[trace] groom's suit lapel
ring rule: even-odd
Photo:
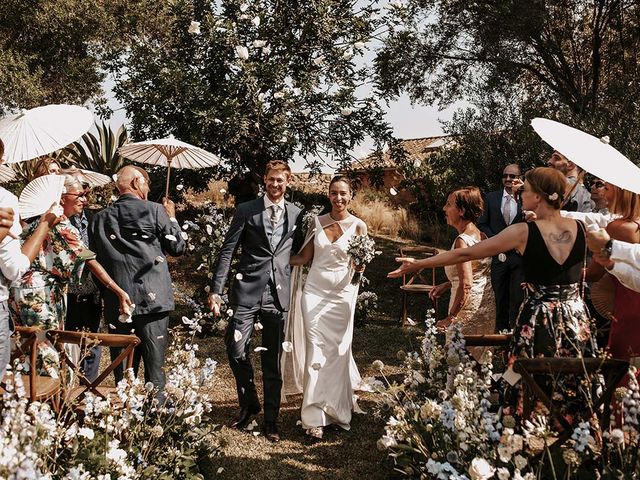
[[[262,232],[265,245],[267,246],[267,249],[271,250],[268,232],[267,233],[266,227],[266,223],[264,222],[265,210],[265,205],[264,198],[260,196],[256,201],[255,215],[257,216],[256,220],[256,224]]]

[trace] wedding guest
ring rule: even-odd
[[[612,239],[604,228],[597,231],[587,233],[587,243],[589,248],[594,254],[594,260],[606,268],[606,270],[618,279],[622,285],[636,292],[640,292],[640,244],[636,243],[630,243]]]
[[[627,359],[640,355],[640,329],[637,325],[640,308],[640,293],[628,288],[614,278],[615,287],[614,306],[608,345],[609,351],[614,358]],[[612,239],[640,245],[640,195],[627,191],[609,183],[605,183],[604,195],[608,202],[610,211],[618,217],[607,225],[606,230]],[[596,280],[606,273],[604,267],[596,262],[591,264],[587,274],[589,279]]]
[[[30,222],[22,233],[23,237],[27,237],[40,230],[44,219],[51,227],[46,234],[28,271],[11,285],[12,296],[10,303],[14,319],[23,326],[39,326],[44,329],[55,329],[63,327],[66,316],[66,299],[68,284],[79,277],[86,265],[101,283],[113,291],[113,295],[118,299],[119,309],[126,310],[130,302],[129,297],[112,279],[87,248],[79,233],[66,217],[62,216],[48,220],[53,214],[45,214],[40,222]],[[67,176],[65,180],[65,189],[60,202],[67,214],[72,213],[79,198],[84,195],[84,190],[75,178]]]
[[[133,367],[137,375],[140,360],[144,361],[145,381],[154,383],[158,390],[158,398],[162,398],[162,394],[165,384],[165,375],[163,369],[168,338],[169,315],[175,308],[171,277],[165,255],[180,256],[186,251],[186,244],[181,234],[181,229],[175,217],[175,206],[171,200],[164,198],[162,205],[149,201],[150,180],[146,170],[133,166],[125,166],[117,174],[117,185],[120,195],[114,204],[95,214],[88,233],[91,248],[97,255],[97,259],[106,266],[109,273],[129,295],[135,307],[128,318],[122,317],[116,296],[110,291],[104,291],[104,318],[111,333],[127,334],[134,333],[142,340],[135,353]],[[123,369],[121,365],[115,372],[116,382],[123,378]],[[120,353],[121,349],[113,348],[111,352],[112,360]]]
[[[496,303],[491,280],[491,257],[445,266],[448,281],[435,287],[429,294],[432,299],[440,297],[446,290],[451,289],[448,318],[438,322],[438,326],[446,328],[453,322],[459,322],[463,334],[491,334],[495,332],[496,318]],[[479,189],[475,187],[464,187],[449,194],[444,208],[447,224],[455,228],[458,234],[450,249],[467,249],[488,237],[474,224],[483,212],[483,202]],[[486,349],[480,347],[468,349],[477,360],[481,361]]]
[[[10,337],[13,330],[13,323],[10,313],[8,302],[10,295],[10,285],[25,274],[36,257],[50,229],[61,219],[49,212],[42,216],[31,236],[27,237],[22,245],[19,239],[22,229],[18,212],[18,198],[0,186],[0,381],[3,376],[10,357]],[[0,139],[0,164],[4,154],[4,144]]]
[[[587,212],[592,212],[594,208],[594,204],[591,198],[591,194],[584,185],[582,179],[584,174],[583,170],[560,153],[555,150],[548,161],[548,166],[559,171],[565,176],[567,184],[567,192],[565,192],[563,209],[567,211]]]
[[[86,269],[80,278],[73,278],[69,285],[67,297],[67,313],[65,326],[66,330],[78,331],[87,330],[94,333],[98,333],[100,328],[100,322],[102,311],[101,294],[91,274]],[[89,246],[89,225],[93,218],[95,211],[86,208],[88,189],[84,188],[82,192],[63,196],[61,202],[65,214],[73,226],[77,229],[84,244]],[[87,352],[83,352],[84,357],[81,366],[85,376],[92,381],[97,378],[100,361],[101,351],[100,346],[94,346]]]
[[[594,205],[593,213],[599,213],[603,215],[609,215],[608,203],[606,198],[604,194],[605,183],[602,179],[595,178],[591,184],[590,191],[591,195],[591,199]]]
[[[491,265],[491,282],[495,294],[496,310],[496,331],[511,330],[514,326],[517,315],[524,296],[522,286],[524,275],[522,268],[522,258],[517,252],[512,250],[500,255],[494,256]],[[502,173],[502,179],[503,189],[486,194],[484,201],[484,210],[478,221],[478,229],[489,238],[499,233],[509,225],[523,221],[521,203],[513,186],[514,181],[521,178],[521,171],[518,164],[510,164],[505,167]]]
[[[277,422],[280,408],[282,383],[280,364],[285,325],[289,309],[290,293],[290,270],[289,260],[293,245],[293,238],[301,211],[297,206],[285,200],[284,195],[291,178],[291,169],[286,162],[276,160],[268,163],[265,170],[264,179],[266,194],[262,197],[238,205],[218,257],[209,298],[209,305],[214,314],[219,315],[223,292],[231,266],[232,259],[240,247],[241,253],[237,269],[238,273],[229,291],[229,301],[234,313],[225,335],[228,359],[235,378],[240,409],[239,418],[230,426],[243,430],[262,409],[255,385],[253,368],[250,357],[250,340],[257,320],[263,327],[261,359],[263,374],[264,398],[264,434],[269,441],[278,442],[280,438]]]
[[[521,195],[523,209],[533,211],[538,220],[512,225],[493,237],[466,248],[454,249],[427,259],[396,258],[403,265],[387,275],[392,279],[420,269],[451,265],[492,256],[506,250],[514,249],[522,254],[525,279],[527,283],[526,297],[517,320],[511,344],[508,365],[512,365],[516,358],[593,356],[595,351],[595,345],[589,313],[580,294],[584,267],[586,263],[586,244],[584,226],[576,220],[564,218],[559,214],[566,188],[566,180],[560,172],[552,168],[538,167],[526,173],[523,191]],[[581,385],[573,378],[568,377],[557,381],[552,396],[560,411],[573,415],[584,412],[586,403]],[[513,395],[506,393],[512,400],[511,407],[516,407],[516,413],[521,413],[522,388],[520,383],[514,387]],[[549,379],[542,381],[544,390],[550,390],[553,382]]]
[[[57,175],[61,173],[61,169],[60,165],[57,160],[51,157],[44,157],[37,162],[34,170],[33,179],[46,175]]]
[[[299,325],[298,331],[304,331],[303,352],[291,352],[292,359],[305,357],[304,363],[293,367],[303,379],[301,417],[302,427],[311,438],[321,439],[327,425],[334,425],[349,431],[354,405],[353,391],[361,384],[361,378],[352,355],[352,345],[355,309],[359,287],[351,281],[355,271],[364,270],[354,266],[348,252],[349,242],[356,235],[366,235],[367,229],[365,222],[350,214],[347,208],[352,196],[351,183],[347,177],[335,176],[329,184],[330,213],[312,218],[314,223],[307,235],[307,241],[303,249],[289,260],[291,265],[300,267],[310,263],[311,267],[301,289],[296,289],[292,299],[295,306],[299,295],[299,311],[292,308],[288,320],[288,330],[295,324]],[[298,346],[293,342],[294,350]]]

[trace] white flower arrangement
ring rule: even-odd
[[[354,235],[349,241],[347,252],[354,264],[359,267],[363,267],[370,263],[376,256],[381,254],[383,252],[375,250],[375,241],[367,235]],[[360,273],[356,272],[353,277],[351,283],[355,285],[359,283],[362,276]]]

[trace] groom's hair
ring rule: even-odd
[[[291,169],[287,162],[280,160],[272,160],[267,163],[265,169],[265,176],[267,176],[271,170],[275,170],[277,172],[286,172],[288,177],[291,177]]]

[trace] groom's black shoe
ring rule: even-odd
[[[278,430],[277,423],[274,421],[265,421],[263,429],[266,439],[274,443],[280,442],[280,436]]]
[[[260,406],[251,406],[247,407],[242,407],[238,419],[234,422],[229,427],[240,430],[244,430],[250,423],[254,415],[258,414],[261,411]]]

